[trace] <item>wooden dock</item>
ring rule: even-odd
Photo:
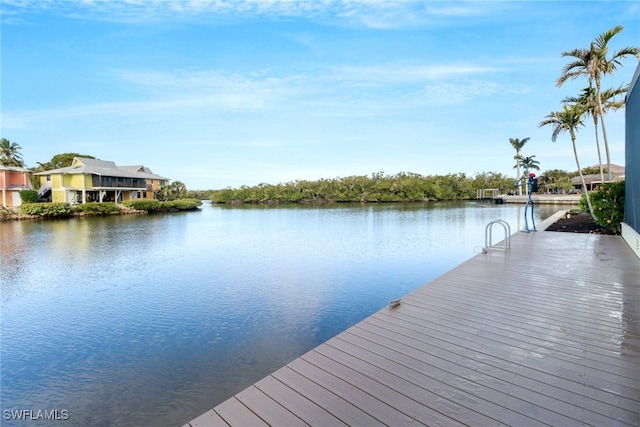
[[[496,426],[640,426],[640,262],[620,237],[539,231],[513,234],[510,251],[490,251],[476,256],[405,297],[397,307],[383,309],[185,425],[190,426],[410,426]]]
[[[580,200],[581,196],[577,194],[565,195],[561,195],[538,193],[534,193],[531,198],[535,204],[551,204],[574,205],[578,205]],[[528,195],[518,196],[509,196],[502,195],[498,198],[501,198],[503,203],[519,203],[524,204],[528,202]]]

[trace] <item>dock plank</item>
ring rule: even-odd
[[[571,390],[577,388],[588,394],[590,390],[607,390],[607,393],[616,396],[629,396],[633,399],[638,399],[638,390],[627,385],[627,381],[635,381],[626,377],[616,376],[612,378],[604,378],[597,366],[588,366],[568,363],[552,359],[546,355],[526,352],[514,347],[500,346],[484,340],[473,340],[473,337],[461,337],[451,334],[432,330],[425,334],[421,327],[403,322],[394,326],[394,321],[381,322],[375,318],[371,318],[356,326],[379,333],[379,339],[390,336],[399,336],[404,337],[396,341],[401,344],[410,341],[418,354],[428,351],[435,343],[445,348],[449,348],[456,352],[462,357],[477,359],[497,361],[501,366],[509,365],[516,376],[522,376],[521,371],[525,369],[532,372],[532,377],[545,375],[546,380],[552,384],[561,383],[565,389]],[[378,326],[381,330],[371,329],[370,324]],[[586,385],[589,389],[583,390]]]
[[[230,427],[213,409],[206,412],[197,418],[186,424],[182,427]]]
[[[283,425],[295,427],[300,426],[309,426],[302,419],[295,415],[280,404],[264,393],[254,385],[234,396],[254,413],[269,425]]]
[[[620,352],[619,348],[606,351],[593,344],[593,335],[590,339],[586,337],[580,342],[580,335],[571,330],[568,325],[557,326],[543,334],[532,330],[525,324],[519,324],[519,319],[513,318],[511,322],[475,317],[470,309],[466,317],[457,316],[451,313],[447,313],[446,318],[433,322],[434,327],[438,326],[444,330],[454,330],[461,336],[481,336],[497,343],[519,348],[525,351],[536,352],[546,354],[553,352],[554,357],[574,363],[592,365],[597,362],[599,370],[608,371],[632,378],[640,367],[639,363],[619,361]],[[417,310],[406,308],[407,319],[411,319],[415,324],[420,325],[424,323],[424,310],[438,311],[438,306],[426,305]],[[558,348],[559,341],[563,345]]]
[[[313,402],[272,376],[269,376],[255,384],[256,387],[291,412],[297,415],[302,421],[311,426],[346,426],[346,424]]]
[[[394,407],[389,405],[363,390],[353,385],[341,376],[337,376],[320,368],[301,357],[289,364],[292,369],[310,379],[323,387],[332,391],[338,395],[343,399],[361,410],[381,423],[388,426],[411,426],[416,424],[414,420],[404,414]]]
[[[242,426],[242,425],[259,427],[268,426],[268,424],[245,406],[242,402],[235,397],[233,397],[214,408],[214,411],[231,426]]]
[[[273,373],[273,376],[293,389],[298,390],[313,399],[315,403],[329,411],[344,424],[352,426],[357,425],[376,427],[386,425],[381,422],[339,396],[324,388],[287,366]]]
[[[640,426],[640,261],[620,237],[550,232],[513,234],[509,252],[495,251],[477,255],[401,299],[399,307],[382,309],[191,422],[201,420],[215,426],[272,425],[387,425],[391,426],[440,425],[545,425]]]
[[[431,377],[440,382],[454,386],[461,381],[461,388],[473,390],[469,384],[477,384],[496,391],[509,390],[509,397],[519,396],[523,402],[535,403],[539,408],[545,408],[552,412],[560,413],[581,421],[588,419],[598,419],[600,414],[606,417],[625,418],[631,420],[637,417],[637,413],[626,411],[620,407],[614,395],[607,394],[612,403],[608,404],[596,399],[591,400],[582,392],[583,387],[578,384],[549,384],[558,378],[550,376],[542,381],[538,381],[539,373],[532,370],[532,379],[521,374],[522,367],[514,363],[507,365],[504,360],[479,353],[474,359],[465,354],[446,351],[446,344],[439,347],[440,343],[432,338],[427,341],[412,340],[411,343],[398,340],[384,341],[387,336],[394,335],[383,330],[375,334],[367,325],[361,324],[362,330],[350,329],[347,342],[360,345],[385,357],[392,358],[402,364]],[[545,410],[540,409],[539,419],[557,419],[564,422],[552,422],[551,425],[566,425],[569,421],[550,413],[542,418]],[[479,387],[475,390],[475,394],[488,395],[497,393],[483,390]],[[598,407],[598,413],[583,410],[585,403],[590,407]],[[561,401],[570,406],[563,407],[561,413],[557,409]],[[493,361],[498,360],[498,365]]]
[[[605,325],[601,328],[585,327],[586,319],[573,316],[562,319],[554,311],[541,309],[528,305],[515,303],[508,307],[501,306],[492,298],[483,299],[483,294],[474,294],[470,296],[482,307],[471,306],[454,295],[439,295],[428,298],[414,299],[405,303],[406,308],[415,307],[417,312],[434,310],[439,311],[445,310],[452,315],[457,314],[464,319],[473,319],[478,321],[499,323],[501,328],[512,331],[519,332],[526,331],[527,334],[535,334],[548,337],[550,331],[556,332],[560,329],[550,321],[561,322],[571,327],[576,333],[571,335],[564,333],[563,340],[568,344],[581,345],[587,342],[596,348],[605,350],[613,348],[615,352],[613,356],[617,356],[619,349],[619,339],[616,335],[620,328],[614,324]],[[601,338],[595,342],[587,334],[597,332]],[[602,314],[607,315],[610,311]]]
[[[384,382],[380,382],[363,373],[358,371],[357,367],[347,366],[340,363],[316,351],[312,351],[302,356],[305,360],[326,371],[334,373],[342,378],[349,383],[389,406],[395,408],[403,414],[402,419],[409,421],[413,424],[418,423],[424,425],[433,425],[438,422],[442,422],[447,418],[445,414],[434,415],[433,411],[407,396],[403,393],[397,391],[392,387]],[[446,424],[453,423],[453,420],[446,422]],[[394,421],[389,425],[395,425]]]
[[[428,414],[434,418],[428,422],[429,425],[450,417],[462,425],[476,424],[487,425],[509,424],[515,422],[519,424],[536,425],[544,425],[529,418],[521,417],[516,414],[509,414],[504,409],[492,401],[498,395],[489,393],[482,397],[484,390],[474,393],[468,392],[473,385],[464,386],[459,388],[453,387],[446,381],[439,381],[401,364],[378,358],[372,353],[361,348],[352,347],[348,353],[349,346],[342,342],[335,342],[339,349],[330,345],[322,346],[317,351],[337,362],[355,369],[362,374],[391,388],[423,405],[429,402],[438,401],[438,405]],[[389,368],[389,370],[370,362],[376,361]],[[447,408],[439,412],[438,408]],[[482,408],[482,412],[473,410]],[[503,393],[502,398],[508,398]],[[488,408],[493,406],[493,412]]]

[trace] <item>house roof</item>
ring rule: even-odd
[[[160,177],[152,172],[149,168],[142,165],[133,165],[131,166],[121,166],[118,168],[131,172],[141,174],[153,179],[168,179]]]
[[[20,167],[15,166],[11,166],[3,165],[0,164],[0,170],[16,172],[22,173],[25,172],[30,172],[28,169]]]
[[[141,165],[128,165],[126,166],[120,166],[121,169],[129,170],[130,171],[135,172],[152,173],[150,169]]]
[[[610,169],[612,174],[620,174],[620,173],[624,174],[625,170],[625,168],[626,167],[611,163],[610,165]],[[598,169],[600,168],[600,164],[597,164],[590,166],[590,168]],[[602,164],[603,169],[607,170],[607,164]]]
[[[611,181],[614,182],[620,181],[625,179],[625,167],[615,164],[611,164]],[[598,184],[603,182],[599,173],[595,174],[591,174],[583,175],[585,182],[585,184],[589,185],[594,184]],[[582,185],[582,182],[580,176],[576,176],[571,178],[571,185]],[[605,181],[606,182],[608,178],[608,175],[606,171],[607,165],[603,164]],[[599,169],[600,165],[597,164],[590,167],[590,168]]]
[[[593,174],[583,175],[586,185],[594,184],[598,184],[603,182],[599,173],[597,174]],[[625,176],[624,172],[622,173],[612,173],[611,182],[615,182],[624,180]],[[578,176],[571,178],[571,185],[581,185],[582,183],[581,178]],[[607,173],[605,173],[605,183],[607,180]]]
[[[139,178],[165,180],[170,180],[168,178],[152,173],[150,169],[141,165],[137,166],[130,166],[118,167],[113,161],[76,157],[73,161],[71,166],[63,168],[55,169],[37,173],[34,175],[67,174],[92,174],[106,176],[134,178]]]

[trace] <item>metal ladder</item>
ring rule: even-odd
[[[491,249],[501,250],[506,251],[510,249],[510,244],[511,230],[510,226],[506,221],[502,220],[494,220],[487,225],[485,229],[485,245],[483,249],[483,253],[487,253]],[[500,245],[493,245],[492,240],[492,227],[497,224],[501,225],[505,233],[505,237]]]

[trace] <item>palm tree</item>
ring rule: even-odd
[[[173,198],[178,199],[182,198],[186,193],[186,188],[185,184],[180,181],[175,181],[169,185],[170,191]]]
[[[566,190],[572,188],[570,177],[567,171],[556,169],[545,171],[539,179],[539,186],[549,193],[552,190],[558,191],[558,189]]]
[[[596,91],[592,86],[582,89],[582,94],[578,97],[566,97],[562,102],[569,103],[579,103],[586,115],[590,115],[593,119],[594,123],[595,136],[599,165],[601,182],[604,182],[604,169],[602,160],[599,139],[598,124],[600,113]],[[617,89],[607,89],[601,93],[603,111],[605,112],[611,109],[616,110],[624,106],[624,101],[620,100],[615,100],[615,97],[626,93],[628,89],[628,84],[627,87],[620,87]]]
[[[531,155],[533,156],[521,156],[519,157],[517,165],[513,167],[515,168],[517,166],[522,166],[525,170],[526,171],[530,169],[539,170],[540,170],[539,163],[539,161],[535,160],[534,159],[535,155]]]
[[[623,27],[618,25],[598,36],[594,42],[592,42],[589,49],[574,49],[570,51],[563,52],[561,56],[568,56],[576,59],[563,67],[562,74],[555,84],[559,87],[569,79],[574,79],[581,76],[587,76],[590,86],[595,82],[597,103],[601,126],[602,128],[607,159],[608,173],[608,180],[611,181],[610,155],[604,117],[604,112],[601,94],[601,80],[603,75],[611,74],[616,70],[617,66],[621,66],[621,60],[629,55],[640,57],[640,48],[634,47],[626,47],[612,54],[610,58],[607,58],[609,41],[617,34],[623,31]]]
[[[0,164],[7,166],[13,166],[24,167],[24,162],[20,153],[22,147],[16,143],[11,143],[7,138],[1,138],[0,143]]]
[[[517,159],[517,162],[514,168],[518,168],[523,167],[525,176],[527,175],[529,169],[533,169],[538,170],[540,169],[538,161],[533,159],[536,155],[528,156],[524,156],[520,155]],[[526,193],[529,194],[529,188],[528,181],[524,181],[528,183],[525,185]],[[518,186],[518,188],[521,192],[521,186]]]
[[[544,120],[539,123],[539,127],[550,125],[553,127],[552,136],[551,138],[554,143],[557,139],[558,135],[565,132],[569,132],[571,137],[575,160],[581,180],[583,190],[591,216],[595,219],[592,206],[580,164],[576,146],[576,133],[579,127],[583,126],[582,117],[584,112],[578,103],[569,104],[565,103],[562,111],[556,112],[551,112]]]
[[[520,151],[523,147],[531,138],[528,137],[521,140],[518,138],[509,138],[509,142],[516,151],[516,155],[514,157],[517,161],[516,165],[517,169],[517,178],[520,178],[520,167],[519,160],[521,156]],[[518,187],[518,195],[522,195],[521,187]]]

